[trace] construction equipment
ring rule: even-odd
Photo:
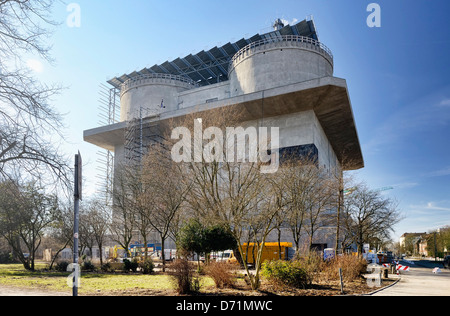
[[[385,186],[387,187],[382,187],[371,191],[376,192],[380,192],[385,191],[392,190],[395,188],[391,186]],[[343,191],[343,194],[346,195],[352,194],[356,189],[357,191],[357,187],[351,187],[353,188],[349,188]]]
[[[388,186],[386,187],[379,188],[374,190],[374,192],[379,192],[383,191],[392,190],[395,188],[391,186]]]

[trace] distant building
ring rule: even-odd
[[[428,257],[428,248],[427,250],[428,244],[428,238],[429,234],[425,235],[420,236],[420,238],[418,244],[418,254],[421,256]]]
[[[402,235],[401,236],[399,242],[400,242],[400,246],[405,246],[407,239],[410,238],[418,237],[423,236],[427,234],[426,232],[422,233],[405,233]]]
[[[420,251],[419,243],[420,244],[423,240],[427,240],[425,238],[427,234],[428,233],[424,232],[422,233],[405,233],[401,236],[399,240],[400,246],[403,252],[407,252],[411,254],[418,255]]]

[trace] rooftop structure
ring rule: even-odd
[[[293,35],[307,37],[318,41],[318,38],[313,20],[305,20],[293,26],[283,26],[275,31],[264,34],[257,34],[247,39],[243,38],[236,42],[232,43],[230,42],[220,47],[215,47],[207,51],[202,51],[194,55],[191,54],[182,58],[178,58],[172,61],[167,61],[159,65],[157,65],[114,78],[107,82],[117,89],[121,89],[122,85],[129,80],[138,78],[146,75],[159,74],[178,76],[192,82],[196,85],[201,86],[209,85],[228,80],[228,69],[231,59],[242,49],[255,42],[276,40],[282,36]],[[283,24],[279,20],[278,27]]]

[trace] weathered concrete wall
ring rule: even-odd
[[[140,117],[140,109],[142,106],[143,112],[143,117],[156,114],[161,112],[177,110],[178,108],[178,97],[179,93],[193,88],[193,86],[187,83],[178,80],[155,78],[149,78],[145,79],[132,81],[128,85],[123,87],[121,93],[121,121],[126,121]],[[163,103],[164,108],[161,107]]]
[[[324,132],[322,127],[313,110],[310,110],[261,119],[243,122],[239,125],[245,128],[250,126],[257,127],[267,127],[270,134],[270,127],[279,127],[279,147],[283,148],[296,146],[313,144],[317,147],[319,158],[319,166],[326,169],[334,171],[336,167],[341,168],[336,155]],[[125,155],[124,144],[115,147],[115,170],[120,170],[120,164],[125,160]],[[233,128],[238,126],[229,126]],[[204,129],[208,127],[204,125]]]
[[[123,143],[122,145],[115,146],[114,157],[114,171],[118,171],[120,172],[122,165],[125,161],[125,147]]]
[[[257,127],[262,126],[269,127],[278,127],[280,138],[279,143],[281,148],[312,144],[316,145],[319,153],[319,163],[320,167],[330,170],[334,170],[339,164],[337,157],[320,124],[313,110],[306,111],[288,114],[251,121],[243,122],[242,125],[244,127],[253,126]]]
[[[326,248],[335,248],[336,235],[336,227],[332,226],[327,226],[318,228],[313,237],[312,244],[326,244]],[[301,254],[305,254],[308,252],[309,248],[310,237],[307,233],[303,231],[300,238],[299,250]],[[295,248],[295,244],[291,229],[287,228],[281,228],[280,241],[283,242],[293,242],[293,248]],[[273,230],[267,238],[266,242],[278,242],[278,230]]]
[[[194,83],[183,77],[178,80],[167,75],[161,74],[162,78],[147,76],[131,80],[123,85],[121,93],[121,122],[140,117],[139,111],[142,106],[144,116],[191,107],[213,101],[221,100],[237,96],[323,77],[332,76],[333,72],[333,66],[328,55],[322,51],[308,48],[305,43],[291,42],[278,42],[260,46],[237,59],[231,65],[231,69],[228,81],[203,87],[195,88]],[[160,108],[163,101],[164,108]]]
[[[341,166],[340,165],[337,157],[329,141],[324,132],[322,127],[315,114],[314,114],[312,119],[312,123],[313,127],[312,127],[314,143],[318,149],[319,153],[319,165],[322,167],[332,171],[340,170]]]
[[[219,83],[194,89],[185,91],[179,93],[178,98],[178,109],[192,107],[197,105],[220,100],[226,99],[230,97],[230,84],[228,80],[223,82]]]
[[[333,75],[333,67],[329,60],[325,56],[319,52],[308,50],[302,47],[295,46],[296,43],[286,42],[279,42],[265,45],[259,48],[252,53],[234,62],[229,76],[231,96],[235,96],[300,82]]]

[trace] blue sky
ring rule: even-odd
[[[39,78],[47,83],[56,82],[68,87],[54,101],[55,106],[61,113],[66,113],[65,122],[67,126],[65,151],[71,155],[80,150],[83,156],[86,194],[95,191],[97,148],[83,141],[83,130],[98,127],[99,85],[112,77],[144,68],[242,38],[270,31],[270,25],[278,17],[290,21],[300,21],[312,13],[322,42],[332,50],[335,60],[334,77],[346,78],[366,167],[357,172],[358,179],[365,180],[373,189],[392,185],[395,189],[382,193],[397,199],[405,219],[396,226],[395,239],[405,232],[422,232],[450,224],[450,81],[447,76],[450,69],[450,29],[447,22],[450,11],[450,2],[446,0],[420,1],[384,0],[373,1],[357,0],[272,1],[258,0],[236,1],[190,0],[155,1],[81,0],[76,2],[81,8],[81,27],[70,28],[66,23],[67,16],[66,4],[58,3],[54,10],[54,19],[61,22],[50,39],[54,64],[32,62]],[[381,8],[381,28],[369,28],[365,22],[369,14],[366,9],[370,2],[377,2]]]

